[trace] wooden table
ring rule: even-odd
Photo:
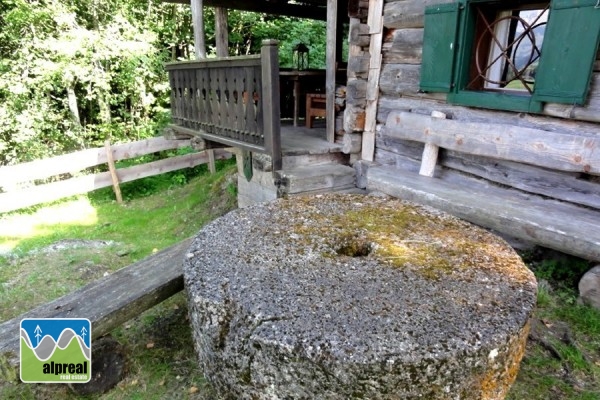
[[[293,81],[293,125],[298,127],[302,89],[302,81],[310,80],[314,81],[319,78],[323,78],[322,87],[325,87],[325,79],[326,70],[317,70],[313,69],[311,70],[280,70],[280,77]]]

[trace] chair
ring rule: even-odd
[[[314,117],[326,117],[326,95],[321,93],[306,93],[306,128],[313,128]]]

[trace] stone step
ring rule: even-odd
[[[349,166],[331,163],[327,164],[303,166],[277,171],[275,176],[276,184],[279,196],[313,193],[320,193],[355,188],[355,170]]]

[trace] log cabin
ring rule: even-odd
[[[265,42],[261,56],[228,57],[225,49],[217,59],[168,64],[172,90],[173,131],[202,138],[207,149],[223,146],[239,147],[239,206],[286,196],[356,188],[379,192],[435,207],[497,232],[591,260],[600,260],[600,3],[596,0],[330,0],[268,1],[204,0],[203,5],[217,7],[217,17],[228,8],[325,20],[327,25],[327,65],[323,87],[325,120],[314,128],[294,126],[281,119],[281,72],[277,62],[276,41]],[[227,48],[226,19],[217,18],[218,48]],[[336,107],[335,89],[341,85],[345,97],[344,107]],[[294,95],[301,103],[308,93],[294,89]],[[348,55],[341,54],[341,41],[349,41]],[[192,0],[192,11],[201,9],[202,0]]]

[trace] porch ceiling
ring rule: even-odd
[[[327,0],[227,0],[203,0],[204,6],[220,7],[245,11],[250,11],[262,13],[320,20],[326,20],[327,8]],[[338,9],[347,9],[348,0],[338,0]],[[189,4],[191,0],[164,0],[162,1],[173,3]]]

